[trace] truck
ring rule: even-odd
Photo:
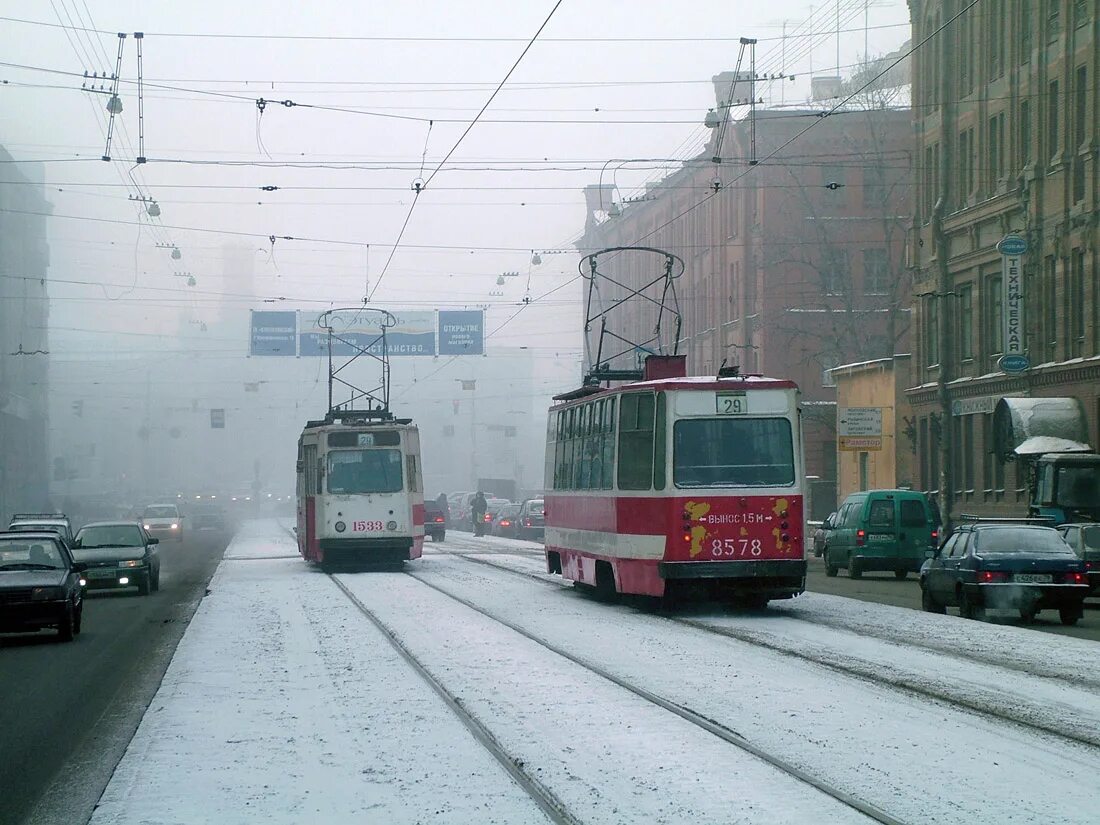
[[[1001,398],[995,407],[993,420],[994,450],[1000,460],[1016,462],[1025,469],[1029,494],[1028,517],[1047,519],[1052,525],[1100,520],[1100,457],[1088,443],[1088,426],[1083,404],[1079,399],[1070,397],[1049,398]]]

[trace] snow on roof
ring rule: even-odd
[[[1068,439],[1051,436],[1033,436],[1026,439],[1013,450],[1018,455],[1036,455],[1046,453],[1091,452],[1091,448],[1088,444]]]

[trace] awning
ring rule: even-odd
[[[1092,452],[1088,440],[1088,425],[1083,404],[1079,399],[1071,397],[1049,398],[1002,398],[995,407],[993,421],[994,451],[1003,460],[1010,460],[1020,456],[1035,456],[1043,453],[1078,452]]]

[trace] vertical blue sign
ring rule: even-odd
[[[439,355],[484,355],[484,312],[480,310],[439,310],[439,324],[438,349]]]
[[[297,331],[297,314],[292,311],[251,311],[250,356],[297,356]]]

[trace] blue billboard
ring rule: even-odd
[[[293,311],[251,311],[250,356],[296,356],[297,330],[297,313]]]
[[[440,310],[438,314],[439,340],[439,355],[484,355],[484,312],[480,310]]]

